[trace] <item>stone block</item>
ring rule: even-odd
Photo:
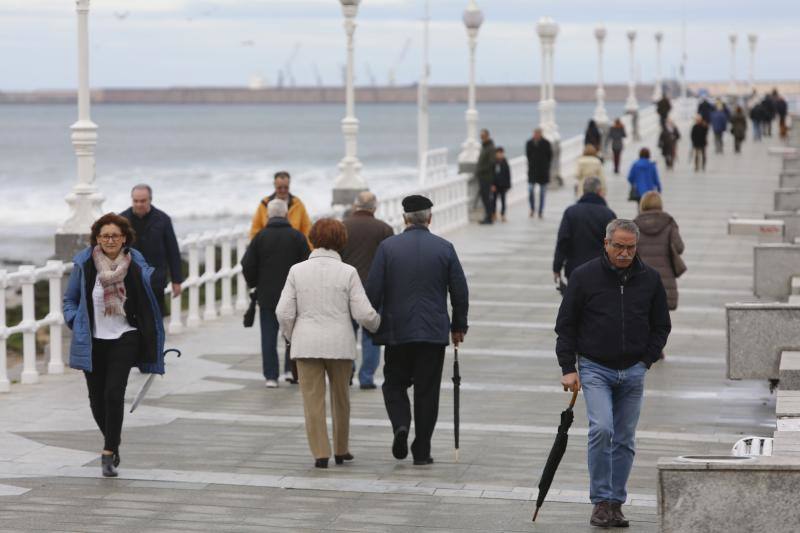
[[[683,533],[693,531],[750,531],[795,532],[800,521],[800,507],[796,504],[800,483],[800,457],[772,457],[749,458],[734,463],[684,462],[680,458],[660,460],[658,464],[658,506],[662,533]]]
[[[780,172],[780,178],[779,182],[780,184],[780,188],[796,188],[800,187],[800,172]]]
[[[782,220],[750,219],[733,218],[728,220],[728,234],[733,236],[758,237],[760,242],[782,242],[784,233],[784,225]]]
[[[765,304],[759,303],[742,304],[726,304],[727,334],[727,353],[726,362],[728,379],[778,379],[781,352],[800,349],[800,306],[782,303]]]
[[[800,276],[800,245],[780,243],[760,244],[754,247],[754,293],[758,298],[786,302],[791,294],[791,284],[793,276]]]
[[[800,172],[800,158],[796,155],[786,155],[783,159],[783,171],[788,172]]]
[[[800,209],[800,188],[780,188],[775,191],[774,196],[774,209],[777,211],[796,211]]]
[[[800,211],[775,211],[770,213],[765,213],[765,218],[769,220],[779,220],[784,222],[784,226],[783,241],[789,243],[795,243],[796,239],[800,238]]]
[[[794,351],[783,351],[781,357],[779,367],[780,391],[796,391],[800,392],[800,352]]]

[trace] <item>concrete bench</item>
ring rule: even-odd
[[[747,379],[757,379],[774,380],[779,379],[779,366],[782,352],[786,350],[800,350],[800,306],[786,303],[748,303],[726,304],[727,334],[727,377],[734,380]]]
[[[779,183],[780,188],[796,188],[800,187],[800,172],[780,172]]]
[[[759,242],[782,242],[784,238],[784,221],[776,219],[747,219],[733,218],[728,221],[728,234],[735,236],[754,236],[759,238]]]
[[[661,459],[658,464],[658,506],[662,533],[682,533],[694,531],[711,531],[794,532],[800,522],[800,508],[797,504],[797,495],[800,490],[800,457],[774,455],[770,457],[732,457],[718,462],[677,458]]]
[[[770,244],[759,244],[754,247],[754,293],[758,298],[786,302],[792,293],[792,278],[800,275],[800,245],[783,243],[774,243]]]
[[[770,213],[765,213],[765,218],[769,220],[780,220],[784,222],[784,229],[783,238],[784,242],[794,243],[796,238],[800,237],[800,211],[775,211]]]
[[[774,211],[795,211],[800,210],[800,188],[780,188],[775,191],[774,196]]]

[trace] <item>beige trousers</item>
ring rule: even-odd
[[[331,449],[327,429],[325,398],[326,392],[326,373],[330,382],[331,412],[333,424],[334,455],[346,455],[349,451],[350,383],[353,361],[349,359],[296,358],[300,388],[303,396],[306,431],[310,449],[315,459],[331,458]]]

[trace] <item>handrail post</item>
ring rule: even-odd
[[[221,300],[220,315],[225,316],[229,316],[233,314],[232,297],[232,285],[231,256],[232,250],[231,239],[235,238],[228,230],[220,235],[221,245],[221,270],[222,274],[221,283]]]
[[[195,327],[200,324],[199,305],[199,243],[197,234],[189,235],[188,251],[189,249],[189,279],[193,282],[189,290],[189,308],[187,322],[188,327]]]
[[[236,279],[236,310],[243,311],[247,309],[249,305],[247,294],[248,293],[246,283],[243,274],[239,272]],[[244,234],[239,232],[236,244],[236,257],[237,265],[240,264],[245,254],[248,242]]]
[[[61,281],[64,274],[64,265],[62,261],[56,260],[49,260],[47,263],[47,275],[49,279],[49,312],[47,317],[49,324],[49,353],[48,374],[64,374],[64,366],[62,354],[62,330],[64,322],[63,316],[61,312]]]
[[[0,290],[3,294],[0,294],[0,392],[7,392],[11,389],[7,374],[7,345],[6,322],[6,289],[8,285],[6,270],[0,270]]]
[[[216,252],[214,235],[210,233],[206,233],[204,237],[205,247],[204,270],[204,277],[206,278],[205,287],[205,308],[203,318],[206,321],[217,319],[216,304],[216,295],[215,291],[216,285],[214,278],[216,271],[215,250]]]
[[[169,289],[170,301],[170,316],[168,328],[168,332],[171,334],[179,334],[183,329],[181,318],[182,310],[182,299],[181,294],[175,295],[173,291]]]
[[[23,370],[21,376],[21,383],[26,384],[30,384],[37,383],[39,376],[36,366],[36,332],[34,286],[35,282],[35,267],[32,265],[21,265],[19,269],[22,291],[22,321],[21,325],[23,329]]]

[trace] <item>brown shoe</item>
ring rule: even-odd
[[[622,504],[618,502],[611,502],[610,507],[611,517],[610,526],[615,527],[625,528],[629,527],[629,521],[625,517],[621,509]]]
[[[612,517],[610,503],[605,501],[595,504],[594,506],[590,521],[590,525],[598,527],[611,527]]]

